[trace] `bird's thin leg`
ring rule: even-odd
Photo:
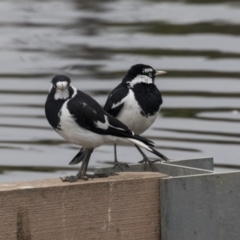
[[[81,172],[78,173],[78,178],[81,179],[79,178],[86,180],[88,180],[89,175],[87,174],[87,170],[91,155],[93,151],[93,149],[87,149],[86,152],[87,152],[86,156],[87,154],[84,166]]]
[[[153,161],[149,159],[146,155],[141,149],[138,145],[135,145],[135,146],[143,157],[143,160],[139,161],[139,163],[145,163],[145,172],[147,168],[147,164],[149,164],[153,170],[153,163],[157,162],[158,161],[162,162],[161,161],[160,159],[156,160],[153,160]]]
[[[129,167],[128,164],[124,163],[123,164],[118,162],[117,157],[117,146],[118,145],[114,144],[114,170],[117,166],[118,167],[121,169],[122,172],[123,170],[122,166],[123,167]]]
[[[86,149],[86,157],[84,159],[84,164],[82,168],[78,173],[76,177],[78,177],[78,179],[81,179],[88,180],[87,171],[88,166],[92,152],[93,152],[93,149]]]
[[[63,178],[59,178],[64,182],[75,182],[79,179],[81,178],[85,179],[83,177],[83,172],[87,170],[84,169],[87,169],[88,162],[90,158],[92,151],[91,152],[87,151],[90,149],[87,149],[86,152],[86,154],[83,160],[82,159],[82,164],[76,176],[67,176]]]
[[[90,153],[89,154],[88,158],[86,160],[83,170],[82,170],[80,178],[86,180],[88,180],[88,178],[100,178],[107,177],[111,175],[118,175],[116,174],[111,174],[113,173],[108,174],[104,173],[98,174],[87,174],[87,169],[91,154],[93,150],[94,149],[88,149]]]
[[[85,175],[87,173],[87,169],[90,159],[90,154],[89,154],[85,162],[84,167],[82,171],[82,175]]]
[[[78,178],[81,179],[88,180],[88,178],[100,178],[107,177],[111,175],[116,175],[118,174],[112,173],[108,173],[110,174],[105,173],[93,174],[87,174],[87,168],[89,163],[90,157],[93,151],[93,149],[87,149],[86,159],[84,159],[84,164],[82,168],[77,175]]]

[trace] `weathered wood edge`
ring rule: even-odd
[[[60,178],[45,179],[41,180],[25,181],[13,182],[1,183],[0,186],[0,192],[3,191],[21,190],[32,189],[46,188],[53,187],[61,187],[79,185],[97,184],[105,182],[129,181],[136,181],[139,179],[161,178],[167,177],[167,175],[162,173],[154,172],[126,172],[121,173],[118,173],[118,175],[112,176],[110,176],[106,178],[100,178],[90,179],[86,181],[84,180],[80,180],[76,182],[72,183],[70,183],[62,182]]]

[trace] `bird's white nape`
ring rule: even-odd
[[[142,83],[153,84],[153,79],[148,76],[144,75],[138,75],[132,80],[127,82],[131,88],[133,88],[135,84]]]

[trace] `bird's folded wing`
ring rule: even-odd
[[[122,88],[117,88],[112,91],[107,100],[104,107],[105,111],[106,111],[111,115],[114,117],[116,117],[119,113],[124,105],[124,104],[126,100],[127,94],[128,96],[129,89],[124,87],[120,87]]]
[[[127,128],[123,123],[109,115],[108,113],[104,111],[102,107],[93,99],[86,95],[85,96],[85,103],[81,100],[77,101],[78,96],[76,96],[75,100],[70,100],[67,105],[68,110],[77,124],[82,127],[92,132],[104,135],[111,135],[119,137],[129,137],[134,135],[132,131]]]

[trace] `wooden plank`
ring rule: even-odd
[[[40,181],[20,182],[16,183],[0,184],[0,239],[9,240],[43,240],[78,240],[82,239],[87,240],[95,239],[104,240],[122,239],[137,240],[155,240],[159,239],[160,209],[160,200],[159,179],[166,177],[166,175],[158,173],[143,172],[141,173],[121,173],[118,175],[103,179],[96,179],[86,181],[82,180],[76,183],[63,183],[58,179],[52,179]]]

